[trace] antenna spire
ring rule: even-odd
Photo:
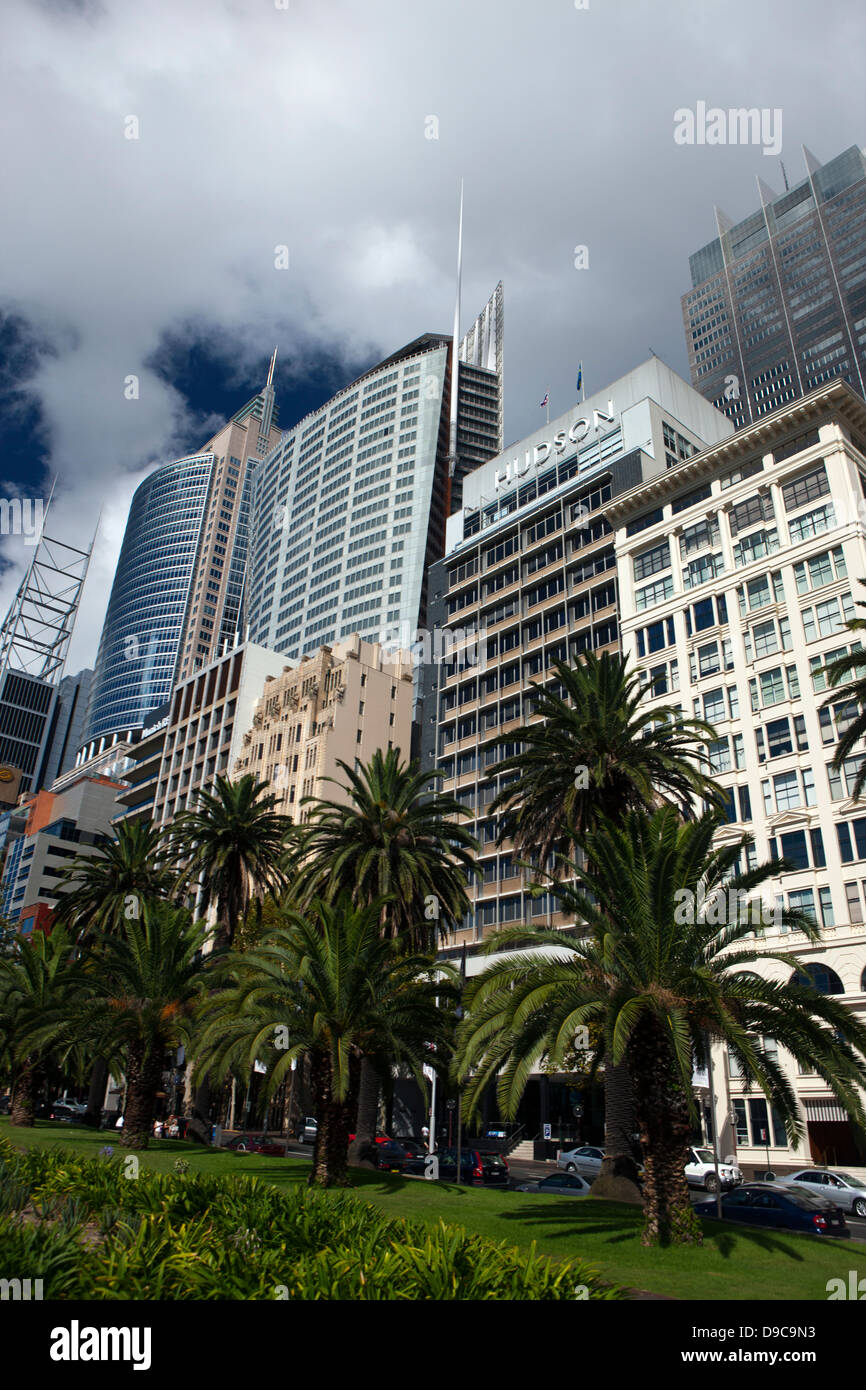
[[[461,177],[459,206],[456,295],[452,344],[451,393],[449,456],[449,476],[454,476],[457,462],[457,427],[459,336],[462,282],[464,182]]]
[[[271,360],[267,378],[266,386],[270,386],[272,385],[278,348],[275,346]]]

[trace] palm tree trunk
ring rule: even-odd
[[[643,1202],[638,1182],[638,1167],[633,1154],[633,1138],[637,1125],[631,1077],[626,1063],[614,1064],[611,1055],[606,1053],[604,1061],[605,1153],[599,1176],[592,1185],[594,1195],[615,1200]]]
[[[36,1069],[32,1061],[28,1058],[22,1065],[14,1080],[10,1117],[11,1125],[33,1127],[35,1122]]]
[[[333,1094],[330,1063],[326,1057],[313,1058],[312,1081],[318,1125],[309,1184],[324,1187],[349,1185],[347,1170],[347,1155],[353,1110],[352,1097],[340,1102]]]
[[[102,1058],[96,1058],[93,1065],[87,1103],[87,1108],[83,1123],[94,1128],[98,1128],[100,1123],[108,1073],[108,1067],[106,1061]]]
[[[644,1018],[635,1029],[629,1046],[628,1059],[633,1080],[639,1129],[644,1150],[645,1225],[641,1240],[644,1245],[702,1243],[701,1225],[691,1206],[685,1173],[690,1137],[688,1102],[667,1041],[654,1020]]]
[[[124,1124],[119,1141],[123,1147],[147,1149],[152,1132],[156,1096],[162,1076],[161,1060],[158,1054],[148,1052],[145,1042],[138,1040],[130,1044],[127,1071],[127,1098]]]
[[[371,1159],[378,1123],[378,1112],[380,1085],[380,1078],[369,1059],[362,1056],[360,1064],[360,1070],[355,1137],[349,1149],[349,1163],[353,1166],[374,1167]]]

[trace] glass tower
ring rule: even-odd
[[[844,378],[860,395],[866,395],[866,166],[863,151],[854,146],[823,166],[805,149],[806,178],[780,195],[758,179],[760,209],[735,225],[716,208],[717,237],[690,257],[692,289],[681,298],[692,385],[740,428],[834,378]]]
[[[133,736],[143,725],[146,714],[169,699],[212,469],[215,456],[209,452],[190,456],[157,469],[138,487],[133,498],[99,646],[85,736],[89,756],[120,738]]]

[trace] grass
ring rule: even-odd
[[[443,1221],[526,1250],[534,1243],[538,1252],[559,1259],[583,1259],[613,1283],[679,1299],[756,1301],[827,1300],[826,1283],[855,1269],[859,1278],[866,1276],[866,1245],[794,1234],[749,1230],[706,1219],[704,1247],[645,1248],[640,1245],[641,1211],[627,1205],[591,1199],[555,1198],[405,1179],[359,1170],[351,1174],[354,1187],[388,1216],[432,1223]],[[247,1173],[287,1190],[306,1180],[309,1158],[273,1158],[209,1150],[185,1142],[166,1140],[137,1155],[143,1167],[168,1173],[179,1154],[190,1160],[190,1171],[218,1175]],[[123,1153],[113,1132],[96,1132],[39,1121],[32,1130],[13,1128],[6,1118],[0,1120],[0,1135],[21,1147],[57,1148],[94,1157],[106,1143]]]

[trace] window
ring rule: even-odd
[[[863,763],[863,756],[847,758],[839,769],[834,769],[830,763],[827,769],[831,796],[832,800],[837,801],[853,796],[853,791],[859,771]]]
[[[731,770],[732,765],[729,741],[726,737],[708,743],[707,748],[710,761],[710,767],[713,774],[718,774]]]
[[[730,530],[732,538],[737,536],[744,531],[764,521],[774,519],[772,500],[768,492],[755,494],[749,498],[731,507],[729,515]]]
[[[774,776],[772,780],[775,799],[776,809],[780,811],[798,807],[802,804],[798,774],[794,771]]]
[[[824,637],[833,635],[845,629],[845,624],[855,617],[854,602],[850,594],[846,593],[837,597],[825,600],[802,610],[802,615],[805,638],[807,642],[813,641],[819,636]]]
[[[670,574],[661,579],[636,591],[635,596],[635,604],[637,611],[641,611],[666,600],[673,595],[673,579]]]
[[[842,547],[838,546],[829,551],[824,552],[805,561],[800,562],[793,567],[798,595],[822,587],[838,579],[847,578],[847,568]]]
[[[796,543],[832,528],[835,524],[835,511],[832,503],[827,503],[797,517],[789,523],[789,533],[791,542]]]
[[[703,719],[712,725],[725,719],[725,708],[724,689],[720,687],[706,693],[703,698]]]
[[[675,640],[674,622],[671,617],[657,622],[637,631],[636,636],[638,655],[642,658],[674,644]]]
[[[845,821],[837,823],[837,836],[839,844],[840,856],[843,863],[848,863],[858,860],[866,859],[866,817],[861,817],[849,821]]]
[[[773,553],[779,549],[778,534],[776,528],[758,530],[743,537],[733,543],[734,565],[739,568],[748,565]]]
[[[667,539],[664,542],[634,557],[633,562],[634,577],[636,581],[640,581],[669,568],[671,563],[669,545]]]
[[[794,480],[783,485],[782,490],[783,503],[787,512],[793,511],[829,493],[829,484],[824,463],[822,462]]]
[[[859,883],[855,881],[845,882],[846,902],[849,921],[853,923],[859,923],[863,921],[863,910]]]
[[[719,540],[719,525],[716,517],[712,517],[685,528],[680,536],[680,555],[683,559],[699,550],[712,546]]]
[[[707,554],[690,561],[683,569],[682,575],[684,589],[691,589],[712,579],[724,571],[723,555],[719,552]],[[703,626],[711,626],[713,621],[711,617]]]
[[[848,646],[843,646],[829,650],[818,656],[810,658],[810,666],[813,688],[817,693],[828,689],[825,667],[830,663],[844,656],[862,651],[862,645],[859,641]],[[866,667],[866,663],[860,665],[853,665],[849,674],[851,678],[862,676]]]

